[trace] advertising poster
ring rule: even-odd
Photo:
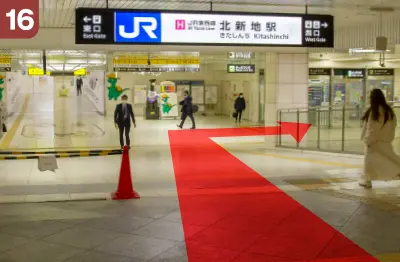
[[[160,98],[160,103],[161,117],[178,117],[179,115],[178,104],[177,97],[176,93],[161,93]]]
[[[6,92],[7,100],[6,98],[7,108],[7,112],[11,114],[14,110],[15,105],[18,103],[18,100],[20,96],[21,88],[21,84],[20,77],[22,77],[19,73],[15,72],[7,72],[6,75],[7,82],[6,85]]]
[[[193,104],[199,105],[204,104],[204,83],[203,81],[200,81],[196,82],[192,82],[191,85],[191,95],[193,100]]]
[[[218,92],[217,86],[206,86],[205,89],[205,104],[217,104]]]
[[[333,98],[334,103],[340,103],[345,102],[345,84],[335,84],[334,87],[334,100]]]
[[[147,86],[145,85],[136,85],[134,88],[134,104],[137,105],[142,105],[146,104],[147,94]]]
[[[84,92],[87,97],[93,104],[96,109],[100,114],[104,114],[105,112],[105,72],[103,71],[93,71],[84,78]]]

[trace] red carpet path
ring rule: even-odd
[[[231,261],[238,262],[298,262],[302,261],[325,262],[373,262],[377,260],[275,186],[211,140],[210,137],[226,137],[276,134],[277,127],[271,128],[244,128],[170,131],[169,137],[184,230],[189,262]],[[308,125],[292,135],[300,141],[308,129]],[[278,131],[289,135],[292,131],[286,132],[289,124],[282,124]]]

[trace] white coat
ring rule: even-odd
[[[364,171],[362,177],[362,179],[366,181],[379,180],[388,180],[399,179],[397,177],[400,173],[400,157],[393,151],[392,141],[394,140],[397,121],[396,116],[391,120],[389,119],[384,125],[384,112],[381,108],[379,121],[373,120],[370,114],[369,120],[363,124],[362,138],[365,144]]]

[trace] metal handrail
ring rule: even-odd
[[[297,142],[292,139],[278,134],[276,146],[281,147],[303,149],[316,150],[330,152],[352,153],[359,154],[363,154],[364,150],[364,145],[360,138],[362,124],[361,117],[366,108],[361,106],[329,106],[325,107],[294,108],[284,109],[277,110],[277,117],[279,122],[309,123],[311,126],[306,136],[301,142]],[[395,105],[392,102],[392,108],[398,112],[398,126],[400,129],[400,105]]]

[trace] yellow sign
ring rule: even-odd
[[[113,61],[114,65],[148,65],[148,60],[147,56],[131,56],[127,57],[122,57],[114,58]]]
[[[198,65],[200,64],[200,60],[198,56],[189,57],[171,56],[158,56],[160,57],[156,57],[150,58],[150,65]],[[114,58],[113,61],[114,65],[148,65],[149,59],[145,56],[132,56],[128,57],[122,57]]]
[[[11,66],[11,56],[7,55],[0,55],[0,65],[6,65]]]
[[[200,62],[199,58],[162,58],[160,59],[150,59],[151,65],[199,65],[200,63]]]
[[[80,68],[82,69],[75,70],[74,73],[75,76],[85,76],[87,73],[85,68]]]
[[[28,68],[28,75],[35,76],[43,76],[44,74],[44,70],[40,68],[36,68],[32,67],[30,68]],[[50,76],[50,72],[46,72],[46,75]]]

